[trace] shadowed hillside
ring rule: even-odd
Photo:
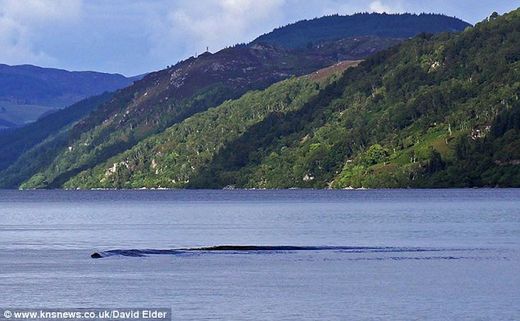
[[[254,40],[253,43],[261,43],[272,44],[288,48],[301,48],[321,42],[353,37],[368,36],[387,38],[410,38],[421,32],[434,33],[449,31],[461,31],[470,25],[462,20],[438,14],[397,14],[361,13],[348,16],[334,15],[297,22],[277,29]]]
[[[167,69],[149,74],[132,85],[117,92],[112,99],[81,120],[65,133],[68,146],[57,149],[48,146],[63,146],[52,142],[52,138],[24,154],[8,168],[1,173],[0,186],[9,187],[17,186],[29,177],[33,176],[38,177],[37,187],[59,187],[68,180],[83,171],[103,163],[109,158],[127,150],[151,135],[160,133],[169,127],[209,108],[217,106],[229,99],[236,99],[251,90],[263,89],[276,82],[295,76],[307,74],[343,60],[358,60],[402,42],[403,38],[372,36],[360,36],[329,41],[324,41],[301,48],[291,49],[265,44],[255,43],[227,48],[213,54],[208,52],[196,57],[192,57]],[[40,163],[37,150],[46,148],[46,160]],[[410,27],[418,33],[424,30],[413,23]],[[25,162],[29,157],[32,161],[30,168]],[[448,25],[443,31],[453,30]]]
[[[246,106],[255,106],[255,100],[249,101],[253,96],[246,95],[238,100],[227,103],[207,114],[199,114],[169,129],[164,136],[159,136],[93,170],[85,171],[64,185],[68,187],[124,187],[151,186],[215,188],[230,186],[255,188],[324,187],[342,188],[359,187],[429,187],[520,186],[520,72],[520,9],[500,17],[495,16],[459,34],[423,35],[366,59],[356,67],[347,69],[343,76],[311,92],[291,90],[284,81],[256,94],[261,107],[280,106],[265,113],[254,122],[248,122],[250,115]],[[243,114],[229,112],[228,107],[243,103]],[[232,134],[226,124],[249,124]],[[228,139],[217,144],[211,139],[219,135]],[[226,129],[221,133],[213,133],[213,129]],[[288,102],[299,102],[288,108]]]

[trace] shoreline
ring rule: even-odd
[[[374,188],[364,187],[356,188],[352,187],[342,188],[320,188],[302,187],[280,188],[167,188],[161,187],[153,188],[77,188],[73,189],[67,188],[45,189],[18,189],[0,188],[0,191],[297,191],[301,190],[306,191],[375,191],[382,190],[389,191],[394,190],[398,191],[407,190],[497,190],[520,189],[520,187],[482,186],[484,187],[402,187],[390,188],[378,187]]]

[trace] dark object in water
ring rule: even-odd
[[[91,254],[91,258],[102,258],[112,256],[143,257],[150,255],[184,255],[189,254],[219,252],[242,253],[276,252],[313,251],[322,251],[329,250],[348,253],[379,253],[383,252],[387,253],[396,252],[433,252],[442,251],[445,249],[433,248],[409,247],[378,247],[334,246],[269,246],[247,245],[219,245],[217,246],[188,248],[166,249],[119,249],[97,252]],[[449,249],[451,250],[459,251],[459,249]]]

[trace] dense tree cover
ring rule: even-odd
[[[347,71],[342,80],[336,84],[345,91],[304,126],[266,145],[258,146],[254,163],[250,162],[236,170],[219,164],[215,182],[222,177],[227,178],[226,184],[255,187],[349,187],[464,186],[518,186],[518,160],[513,152],[518,141],[512,128],[502,135],[492,134],[510,115],[499,116],[507,110],[516,108],[520,86],[519,58],[520,22],[519,12],[515,11],[503,17],[492,19],[460,34],[434,37],[423,35],[401,46],[376,55],[353,70]],[[282,122],[286,128],[295,122],[288,118]]]
[[[144,141],[132,149],[93,169],[84,171],[65,183],[65,187],[222,187],[227,186],[267,188],[302,187],[409,187],[474,186],[520,186],[520,45],[520,9],[500,17],[494,17],[459,34],[421,35],[401,45],[374,55],[355,68],[349,69],[339,78],[316,89],[303,79],[293,79],[275,85],[266,90],[248,94],[237,100],[229,101],[214,109],[190,117],[160,134]],[[43,172],[33,177],[25,186],[36,187],[46,178]]]
[[[254,40],[253,43],[267,43],[288,48],[302,48],[326,40],[333,40],[350,37],[371,36],[390,38],[410,38],[421,32],[435,33],[447,31],[461,31],[470,25],[462,20],[437,14],[398,14],[361,13],[348,16],[333,15],[309,20],[303,20],[277,29]]]
[[[214,54],[207,52],[197,57],[192,57],[166,69],[146,75],[143,79],[126,88],[119,90],[111,100],[73,126],[66,134],[67,145],[52,142],[52,138],[45,142],[45,146],[56,146],[62,149],[52,153],[56,157],[50,162],[41,162],[42,166],[25,166],[39,179],[23,186],[58,187],[79,172],[103,163],[108,159],[130,148],[142,140],[211,107],[215,107],[227,99],[234,99],[250,90],[262,89],[278,81],[294,76],[304,75],[333,64],[341,60],[357,60],[401,42],[403,40],[381,36],[360,36],[332,41],[327,41],[326,35],[321,35],[325,38],[318,44],[290,50],[267,44],[253,43],[224,49]],[[417,23],[417,19],[429,20],[429,16],[419,16],[409,21],[408,16],[403,16],[403,26],[416,33],[422,30],[426,24]],[[5,175],[12,177],[28,158],[23,154]],[[0,187],[15,187],[20,180],[11,179],[0,181]],[[451,30],[447,25],[438,30]],[[24,170],[23,178],[30,173]]]
[[[472,135],[460,137],[455,146],[454,160],[449,168],[443,167],[438,170],[434,171],[427,181],[421,183],[426,186],[433,186],[441,184],[445,186],[455,185],[464,186],[520,186],[520,102],[516,101],[510,105],[502,109],[492,123],[485,137],[477,139],[479,132],[472,131]]]
[[[50,139],[44,147],[52,146],[61,148],[55,151],[52,147],[48,149],[54,157],[51,161],[46,163],[39,167],[30,167],[38,170],[38,174],[33,176],[31,180],[22,186],[54,188],[59,187],[70,178],[83,171],[105,161],[109,158],[122,152],[134,146],[137,142],[151,133],[152,131],[144,133],[136,129],[137,125],[133,125],[134,121],[143,124],[151,123],[157,128],[166,127],[170,122],[177,122],[205,109],[209,106],[218,104],[230,95],[228,91],[217,86],[204,90],[190,98],[181,101],[173,105],[175,112],[169,112],[169,118],[164,117],[156,120],[151,114],[149,119],[139,120],[124,117],[130,113],[122,114],[123,118],[116,120],[120,123],[127,121],[129,122],[114,132],[110,126],[98,126],[86,131],[81,131],[74,127],[66,133],[67,146]],[[7,172],[23,167],[26,160],[23,155],[15,164],[8,168]],[[58,141],[63,139],[61,135],[54,138]]]
[[[46,177],[39,182],[38,187],[58,187],[69,178],[86,169],[94,166],[117,154],[130,148],[143,138],[163,130],[169,126],[209,107],[217,105],[229,98],[235,98],[246,88],[238,88],[234,90],[229,87],[221,86],[218,82],[197,91],[186,98],[176,98],[154,93],[158,89],[157,81],[152,75],[151,79],[146,79],[120,91],[107,103],[98,108],[95,112],[84,118],[63,134],[50,137],[44,144],[26,152],[9,168],[1,173],[0,187],[17,187],[22,182],[36,173],[41,172],[37,177]],[[32,161],[30,156],[35,157],[43,162]],[[35,153],[43,148],[46,153]],[[16,174],[23,168],[23,175]],[[168,72],[167,83],[170,78]]]
[[[176,125],[172,126],[162,133],[151,137],[143,141],[128,151],[110,159],[105,163],[90,170],[84,171],[65,184],[64,187],[107,187],[128,188],[151,187],[184,187],[203,168],[224,145],[235,140],[250,128],[265,119],[267,115],[274,113],[285,113],[299,108],[319,91],[319,84],[306,77],[289,79],[276,84],[262,91],[252,91],[236,100],[227,101],[219,106],[197,114]],[[29,181],[30,186],[36,186],[39,176]]]
[[[503,16],[495,16],[458,34],[422,34],[400,45],[371,56],[355,68],[349,69],[340,77],[319,86],[305,78],[291,79],[274,85],[265,90],[252,92],[207,111],[188,114],[166,130],[143,140],[128,151],[69,169],[60,168],[68,158],[67,149],[45,170],[41,170],[22,186],[29,188],[35,187],[64,186],[69,188],[112,187],[136,188],[143,187],[223,187],[228,186],[264,188],[303,187],[433,187],[520,186],[520,9]],[[102,145],[113,132],[108,130],[106,136],[91,146]],[[199,100],[208,97],[208,92],[198,92]],[[84,131],[77,131],[79,136],[89,139]]]
[[[77,123],[68,133],[68,144],[56,153],[55,159],[44,167],[29,166],[33,172],[31,176],[38,173],[38,187],[58,187],[68,179],[87,168],[91,168],[128,149],[147,137],[163,131],[167,128],[197,113],[218,105],[227,99],[236,98],[250,90],[264,88],[271,84],[294,75],[305,74],[336,62],[339,53],[349,51],[352,46],[349,42],[340,41],[325,48],[314,48],[297,51],[289,51],[268,46],[259,45],[228,48],[214,54],[206,53],[196,58],[190,58],[168,69],[147,75],[143,80],[136,82],[131,86],[118,91],[111,100]],[[369,40],[373,50],[380,50],[395,42],[390,41],[376,42]],[[9,170],[14,173],[15,169],[22,167],[25,157],[21,157]],[[0,187],[15,187],[0,182]]]

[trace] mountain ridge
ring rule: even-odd
[[[419,14],[401,13],[397,14],[377,13],[358,13],[351,15],[330,15],[318,18],[303,20],[280,27],[258,37],[250,43],[257,43],[272,44],[287,48],[300,48],[311,45],[317,41],[331,41],[349,37],[374,36],[389,38],[409,38],[418,35],[417,29],[427,33],[436,33],[448,31],[460,31],[472,25],[455,17],[451,17],[441,14],[425,13]]]
[[[101,105],[92,113],[81,119],[66,131],[67,146],[56,149],[51,148],[44,154],[55,158],[50,163],[46,161],[37,166],[39,159],[35,150],[29,151],[33,157],[23,156],[2,173],[0,180],[0,186],[17,186],[29,175],[33,176],[37,173],[45,173],[42,187],[59,187],[69,179],[82,171],[102,163],[111,157],[127,150],[149,136],[160,133],[167,128],[209,108],[217,106],[227,100],[236,99],[250,90],[261,90],[280,80],[309,73],[346,59],[362,59],[374,53],[402,42],[404,38],[388,38],[372,36],[360,36],[330,41],[325,41],[297,49],[288,49],[267,44],[238,45],[215,53],[204,53],[196,58],[192,57],[164,70],[151,73],[132,85],[120,90],[107,102]],[[26,170],[24,163],[28,159],[34,159],[30,171]],[[52,144],[52,140],[36,148],[47,148],[45,144]]]
[[[514,187],[520,186],[520,60],[520,9],[501,16],[495,16],[459,34],[423,35],[371,56],[307,99],[296,108],[282,112],[273,112],[221,147],[202,165],[195,166],[187,181],[178,184],[164,180],[154,187],[220,188],[231,186],[245,188],[325,188],[466,187],[485,186]],[[156,175],[162,178],[189,168],[196,156],[180,159],[176,156],[164,162],[152,161],[157,154],[134,149],[109,162],[84,172],[65,183],[66,188],[86,187],[123,188],[136,187]],[[160,150],[161,142],[149,141],[145,150]],[[192,139],[194,149],[207,140]],[[204,127],[194,127],[191,131],[196,132]],[[189,126],[189,119],[179,126]],[[205,116],[199,113],[192,121]],[[177,150],[166,148],[162,153]],[[114,172],[108,171],[116,163]]]
[[[1,110],[0,119],[17,125],[21,125],[36,120],[42,115],[71,105],[85,98],[116,90],[131,84],[136,79],[125,77],[119,74],[113,74],[91,71],[70,71],[61,69],[41,67],[27,64],[13,66],[0,63],[0,104]]]

